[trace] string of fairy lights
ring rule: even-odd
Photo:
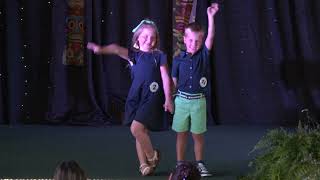
[[[3,24],[4,20],[4,13],[3,9],[4,7],[3,3],[5,2],[1,1],[0,4],[0,37],[1,35],[0,39],[2,42],[3,38],[3,35],[5,30],[4,27],[4,22]],[[0,84],[2,83],[3,79],[3,72],[2,70],[4,69],[0,69]],[[0,68],[2,67],[0,64]],[[3,58],[2,56],[1,58]],[[1,59],[0,61],[1,63]]]
[[[54,59],[52,55],[52,54],[51,50],[49,54],[48,52],[49,56],[48,58],[47,56],[47,60],[48,70],[50,70],[50,67],[53,60]],[[52,3],[54,2],[48,1],[47,0],[47,4],[49,11],[47,12],[51,12],[54,4]],[[48,88],[47,86],[48,91],[50,91],[52,87],[52,85],[51,85],[49,80],[51,79],[49,77],[48,80]],[[51,47],[50,50],[52,49]]]
[[[28,39],[27,28],[28,23],[31,19],[26,20],[26,6],[27,0],[19,0],[18,3],[18,21],[20,29],[21,36],[21,51],[19,60],[23,71],[23,80],[24,86],[23,84],[24,91],[22,91],[24,99],[22,100],[19,108],[20,108],[23,118],[28,121],[31,117],[30,111],[31,111],[32,100],[31,100],[33,96],[37,96],[31,92],[32,89],[30,79],[32,67],[31,66],[31,56],[29,52],[31,51],[31,46],[30,39]],[[52,1],[47,1],[47,5],[48,11],[46,12],[51,12],[52,5]],[[51,57],[51,53],[47,53],[49,54],[47,59],[48,69],[53,58]],[[48,85],[48,89],[52,88],[50,87],[52,86]],[[49,23],[51,19],[48,19]]]
[[[19,3],[18,6],[19,7],[18,12],[18,20],[21,32],[21,51],[20,62],[23,70],[24,78],[24,97],[22,102],[21,100],[20,109],[24,115],[24,116],[27,120],[29,117],[29,107],[26,106],[25,102],[29,101],[28,100],[29,92],[28,88],[29,88],[28,82],[29,84],[28,75],[28,63],[27,52],[29,47],[26,41],[26,33],[25,29],[26,25],[25,20],[25,0],[19,0],[18,3]]]
[[[274,69],[274,63],[276,63],[274,58],[277,58],[273,56],[278,53],[276,53],[270,50],[275,50],[278,48],[271,48],[269,47],[274,45],[272,44],[279,44],[274,41],[276,40],[274,36],[278,35],[277,34],[277,26],[278,20],[275,15],[275,11],[274,8],[270,7],[268,7],[265,9],[265,13],[267,13],[268,21],[270,22],[267,22],[267,26],[270,26],[266,28],[268,29],[268,31],[266,37],[266,42],[270,44],[267,44],[266,47],[268,48],[264,48],[267,50],[266,55],[267,63],[271,65],[272,67],[268,68],[273,72],[270,74],[276,74]],[[279,79],[278,81],[274,75],[272,78],[271,87],[274,88],[278,85],[279,85]]]

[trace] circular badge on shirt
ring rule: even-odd
[[[204,77],[203,76],[200,80],[200,82],[199,82],[201,87],[203,88],[206,87],[207,83],[207,79]]]
[[[156,82],[152,82],[149,87],[151,92],[156,92],[158,89],[159,88],[159,84]]]

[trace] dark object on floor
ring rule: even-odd
[[[299,119],[300,121],[302,126],[311,130],[314,129],[316,129],[320,128],[319,125],[320,125],[318,119],[317,119],[315,114],[311,111],[309,109],[305,108],[306,109],[301,110],[299,115]]]
[[[201,178],[200,172],[199,171],[197,167],[194,163],[188,162],[184,162],[180,164],[175,168],[175,169],[170,175],[169,180],[200,180]]]

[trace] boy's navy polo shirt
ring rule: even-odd
[[[172,77],[177,78],[177,90],[192,94],[205,93],[208,85],[208,72],[210,64],[209,61],[209,51],[204,44],[201,49],[193,55],[186,53],[185,51],[180,53],[180,55],[176,56],[173,61],[172,68]]]

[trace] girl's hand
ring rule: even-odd
[[[209,17],[212,17],[216,14],[219,9],[218,4],[216,3],[212,3],[210,7],[207,8],[207,13]]]
[[[174,107],[172,99],[170,100],[166,100],[164,105],[163,106],[165,111],[168,112],[169,111],[172,115],[174,112]]]
[[[100,54],[101,47],[98,45],[94,43],[90,42],[88,42],[87,47],[87,49],[91,50],[96,54]]]

